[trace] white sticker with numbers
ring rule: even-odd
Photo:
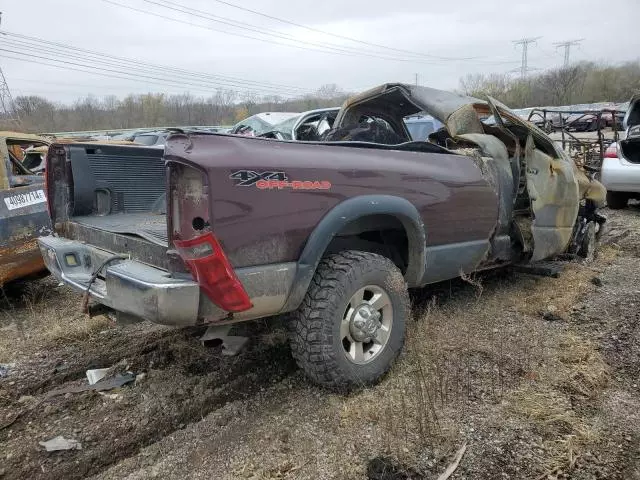
[[[10,211],[11,210],[17,209],[37,204],[46,202],[46,197],[44,191],[42,189],[34,191],[28,192],[15,194],[4,198],[4,201]]]

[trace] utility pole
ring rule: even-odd
[[[0,65],[0,115],[4,116],[6,120],[14,121],[18,124],[20,120],[16,110],[14,102],[3,72]],[[0,27],[2,22],[2,12],[0,12]]]
[[[578,45],[585,39],[576,39],[572,40],[567,41],[554,43],[557,48],[564,47],[564,68],[568,67],[570,63],[570,51],[572,45]]]
[[[528,48],[529,44],[534,43],[541,37],[534,37],[524,38],[517,40],[513,41],[514,45],[522,45],[522,60],[520,72],[523,79],[525,78],[529,70],[528,65]]]
[[[418,86],[418,73],[415,73],[415,86]]]

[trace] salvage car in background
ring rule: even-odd
[[[36,239],[39,235],[48,234],[52,229],[47,211],[41,164],[41,157],[48,147],[48,140],[38,136],[14,132],[0,132],[0,287],[8,282],[44,271],[44,267]],[[40,175],[26,166],[30,164],[35,165],[40,172]]]
[[[410,306],[407,288],[443,281],[467,273],[517,263],[535,262],[566,252],[587,256],[592,253],[600,220],[595,210],[604,202],[604,187],[586,176],[546,134],[493,99],[486,101],[434,89],[402,84],[385,84],[346,100],[324,142],[293,142],[219,134],[179,133],[169,136],[164,152],[152,148],[106,145],[51,145],[47,161],[47,192],[56,234],[38,239],[49,271],[92,301],[89,310],[111,311],[116,317],[181,326],[201,325],[218,326],[285,313],[290,314],[292,355],[310,378],[323,385],[344,388],[374,383],[386,372],[402,348]],[[432,116],[444,125],[426,140],[413,140],[403,119],[421,112]],[[493,125],[482,121],[493,114]],[[144,185],[135,180],[144,172]]]
[[[259,136],[273,130],[275,126],[285,121],[298,116],[301,113],[295,112],[265,112],[253,115],[239,122],[233,126],[229,133],[247,136]]]
[[[636,94],[631,100],[623,122],[626,128],[626,135],[624,139],[611,145],[605,153],[601,170],[601,180],[607,189],[607,203],[610,208],[615,209],[625,208],[630,199],[640,199],[640,94]]]

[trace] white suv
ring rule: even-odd
[[[625,139],[611,145],[605,153],[601,171],[601,181],[607,189],[607,203],[610,208],[615,209],[626,208],[629,199],[633,198],[640,199],[640,94],[635,94],[631,100],[624,121],[626,132]]]

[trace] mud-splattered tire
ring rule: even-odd
[[[606,199],[607,205],[610,209],[623,209],[627,207],[629,198],[627,194],[623,192],[608,191],[606,195]]]
[[[372,253],[357,251],[346,251],[325,257],[319,264],[302,304],[291,320],[291,347],[294,358],[309,378],[321,385],[337,389],[347,389],[374,384],[387,372],[400,352],[404,343],[405,323],[410,311],[407,286],[400,270],[388,258]],[[373,317],[378,328],[368,341],[356,342],[352,339],[362,334],[363,330],[354,331],[355,325],[362,325],[361,311],[365,318]],[[362,344],[362,348],[357,347],[358,342]],[[375,308],[384,304],[380,309]]]

